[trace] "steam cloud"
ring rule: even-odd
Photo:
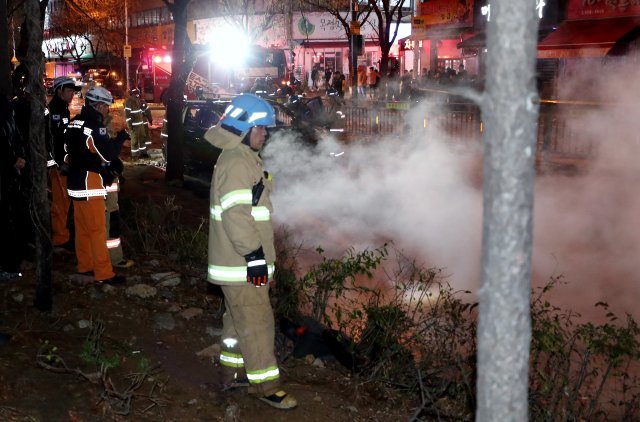
[[[424,130],[422,117],[432,105],[424,104],[408,117],[413,133],[344,144],[331,139],[322,140],[315,149],[305,148],[288,138],[275,139],[264,151],[265,166],[274,173],[276,186],[273,198],[276,224],[286,224],[306,246],[320,246],[336,257],[352,246],[356,250],[376,248],[389,239],[398,248],[416,256],[425,266],[443,268],[454,288],[478,290],[482,217],[481,146],[477,141],[454,141],[432,124]],[[551,172],[538,175],[536,182],[534,233],[534,285],[542,285],[552,276],[562,275],[569,284],[555,289],[559,305],[587,314],[597,301],[607,301],[617,313],[628,312],[640,317],[635,303],[640,293],[640,269],[637,263],[640,250],[640,196],[637,191],[640,180],[640,120],[635,115],[633,100],[640,97],[638,85],[623,82],[637,80],[637,71],[616,70],[617,79],[607,78],[594,83],[594,66],[589,66],[590,87],[602,88],[588,90],[599,101],[613,100],[620,105],[586,110],[581,115],[567,120],[575,142],[583,146],[595,146],[596,154],[589,160],[584,173],[569,176]],[[572,161],[575,157],[566,153],[547,156],[549,162]],[[580,87],[581,76],[575,70],[571,76],[571,86]],[[562,99],[576,99],[575,93],[583,90],[561,92]],[[602,75],[612,75],[603,69]]]

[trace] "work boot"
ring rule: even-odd
[[[120,285],[126,283],[126,278],[123,276],[118,275],[114,275],[112,278],[104,280],[96,280],[96,283],[100,284],[109,285]]]
[[[291,395],[287,393],[283,390],[277,392],[268,396],[259,397],[260,400],[268,404],[273,407],[284,410],[292,409],[297,406],[297,400]]]
[[[112,264],[113,267],[120,268],[129,268],[133,266],[135,264],[133,260],[124,259],[116,263]]]
[[[63,244],[53,246],[53,252],[56,253],[66,253],[75,254],[75,246],[73,241],[69,240]]]

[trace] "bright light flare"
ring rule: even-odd
[[[209,34],[211,39],[215,40],[210,43],[211,54],[210,59],[214,62],[225,67],[232,68],[236,68],[244,64],[246,57],[246,53],[250,42],[246,35],[240,30],[231,26],[222,26],[215,29]]]

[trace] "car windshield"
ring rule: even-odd
[[[218,123],[220,116],[224,110],[222,106],[216,113],[216,108],[211,104],[195,104],[187,107],[185,118],[185,125],[196,127],[200,129],[207,129]]]

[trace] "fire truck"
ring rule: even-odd
[[[290,51],[282,48],[266,48],[258,46],[251,46],[247,49],[244,60],[238,65],[233,68],[225,67],[225,60],[215,60],[211,53],[206,52],[203,45],[199,53],[193,69],[186,80],[185,94],[190,99],[196,99],[196,91],[201,88],[205,96],[209,98],[236,94],[247,90],[257,78],[269,76],[278,85],[288,83],[292,70]],[[136,71],[136,81],[145,100],[149,102],[163,102],[171,80],[171,71],[172,51],[159,48],[147,48],[141,54],[140,63]]]

